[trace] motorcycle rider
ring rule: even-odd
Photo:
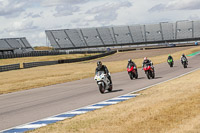
[[[184,53],[183,53],[181,57],[181,62],[183,65],[183,61],[185,58],[187,65],[188,63],[188,61]]]
[[[137,67],[135,63],[130,59],[128,60],[127,69],[130,65],[132,68],[132,65],[137,73]]]
[[[168,60],[171,60],[171,58],[173,63],[173,58],[169,53],[167,61],[169,64]]]
[[[168,58],[167,60],[171,60],[171,58],[173,62],[173,58],[169,53]]]
[[[98,71],[104,71],[104,75],[105,73],[107,77],[110,81],[111,86],[112,84],[112,82],[111,77],[107,68],[104,64],[103,66],[101,61],[97,61],[97,66],[95,71],[95,75]]]
[[[147,57],[144,57],[144,60],[142,66],[142,70],[146,64],[150,64],[153,70],[154,70],[153,64],[151,60],[147,59]]]

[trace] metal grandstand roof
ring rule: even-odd
[[[132,25],[107,27],[89,28],[66,29],[56,30],[47,30],[45,31],[51,45],[56,49],[73,49],[88,48],[101,47],[116,46],[131,45],[142,44],[174,42],[193,41],[200,40],[200,21],[178,21],[174,23],[162,22],[157,24],[137,25]]]

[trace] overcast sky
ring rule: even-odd
[[[83,28],[88,27],[98,27],[102,26],[123,25],[146,24],[164,22],[174,22],[178,20],[200,20],[200,0],[0,0],[0,38],[26,37],[32,46],[46,46],[46,39],[45,30],[57,29]]]

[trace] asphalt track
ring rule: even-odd
[[[96,83],[93,78],[89,78],[81,80],[60,84],[44,87],[18,92],[8,94],[0,95],[0,131],[31,122],[55,115],[72,110],[92,104],[99,102],[131,92],[160,82],[165,81],[172,78],[196,69],[200,67],[200,55],[196,55],[196,56],[189,58],[189,66],[185,70],[179,61],[175,61],[175,66],[171,69],[167,63],[155,65],[156,76],[155,79],[148,80],[141,68],[138,69],[139,79],[135,80],[130,80],[128,75],[126,71],[117,73],[111,74],[114,86],[113,91],[109,93],[101,94],[98,90]]]

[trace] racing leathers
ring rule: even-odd
[[[100,67],[97,66],[95,71],[95,75],[98,71],[104,71],[104,74],[106,74],[108,79],[110,80],[110,84],[112,85],[112,82],[111,77],[107,68],[105,65],[103,65]]]
[[[187,65],[188,63],[188,61],[185,55],[182,55],[181,58],[181,62],[183,65],[183,61],[186,60]]]
[[[130,65],[132,68],[132,65],[137,72],[137,67],[135,63],[133,61],[129,61],[127,65],[127,69]]]
[[[154,71],[153,62],[152,64],[151,60],[147,59],[143,61],[142,68],[144,68],[144,66],[145,66],[148,65],[146,66],[150,65]]]

